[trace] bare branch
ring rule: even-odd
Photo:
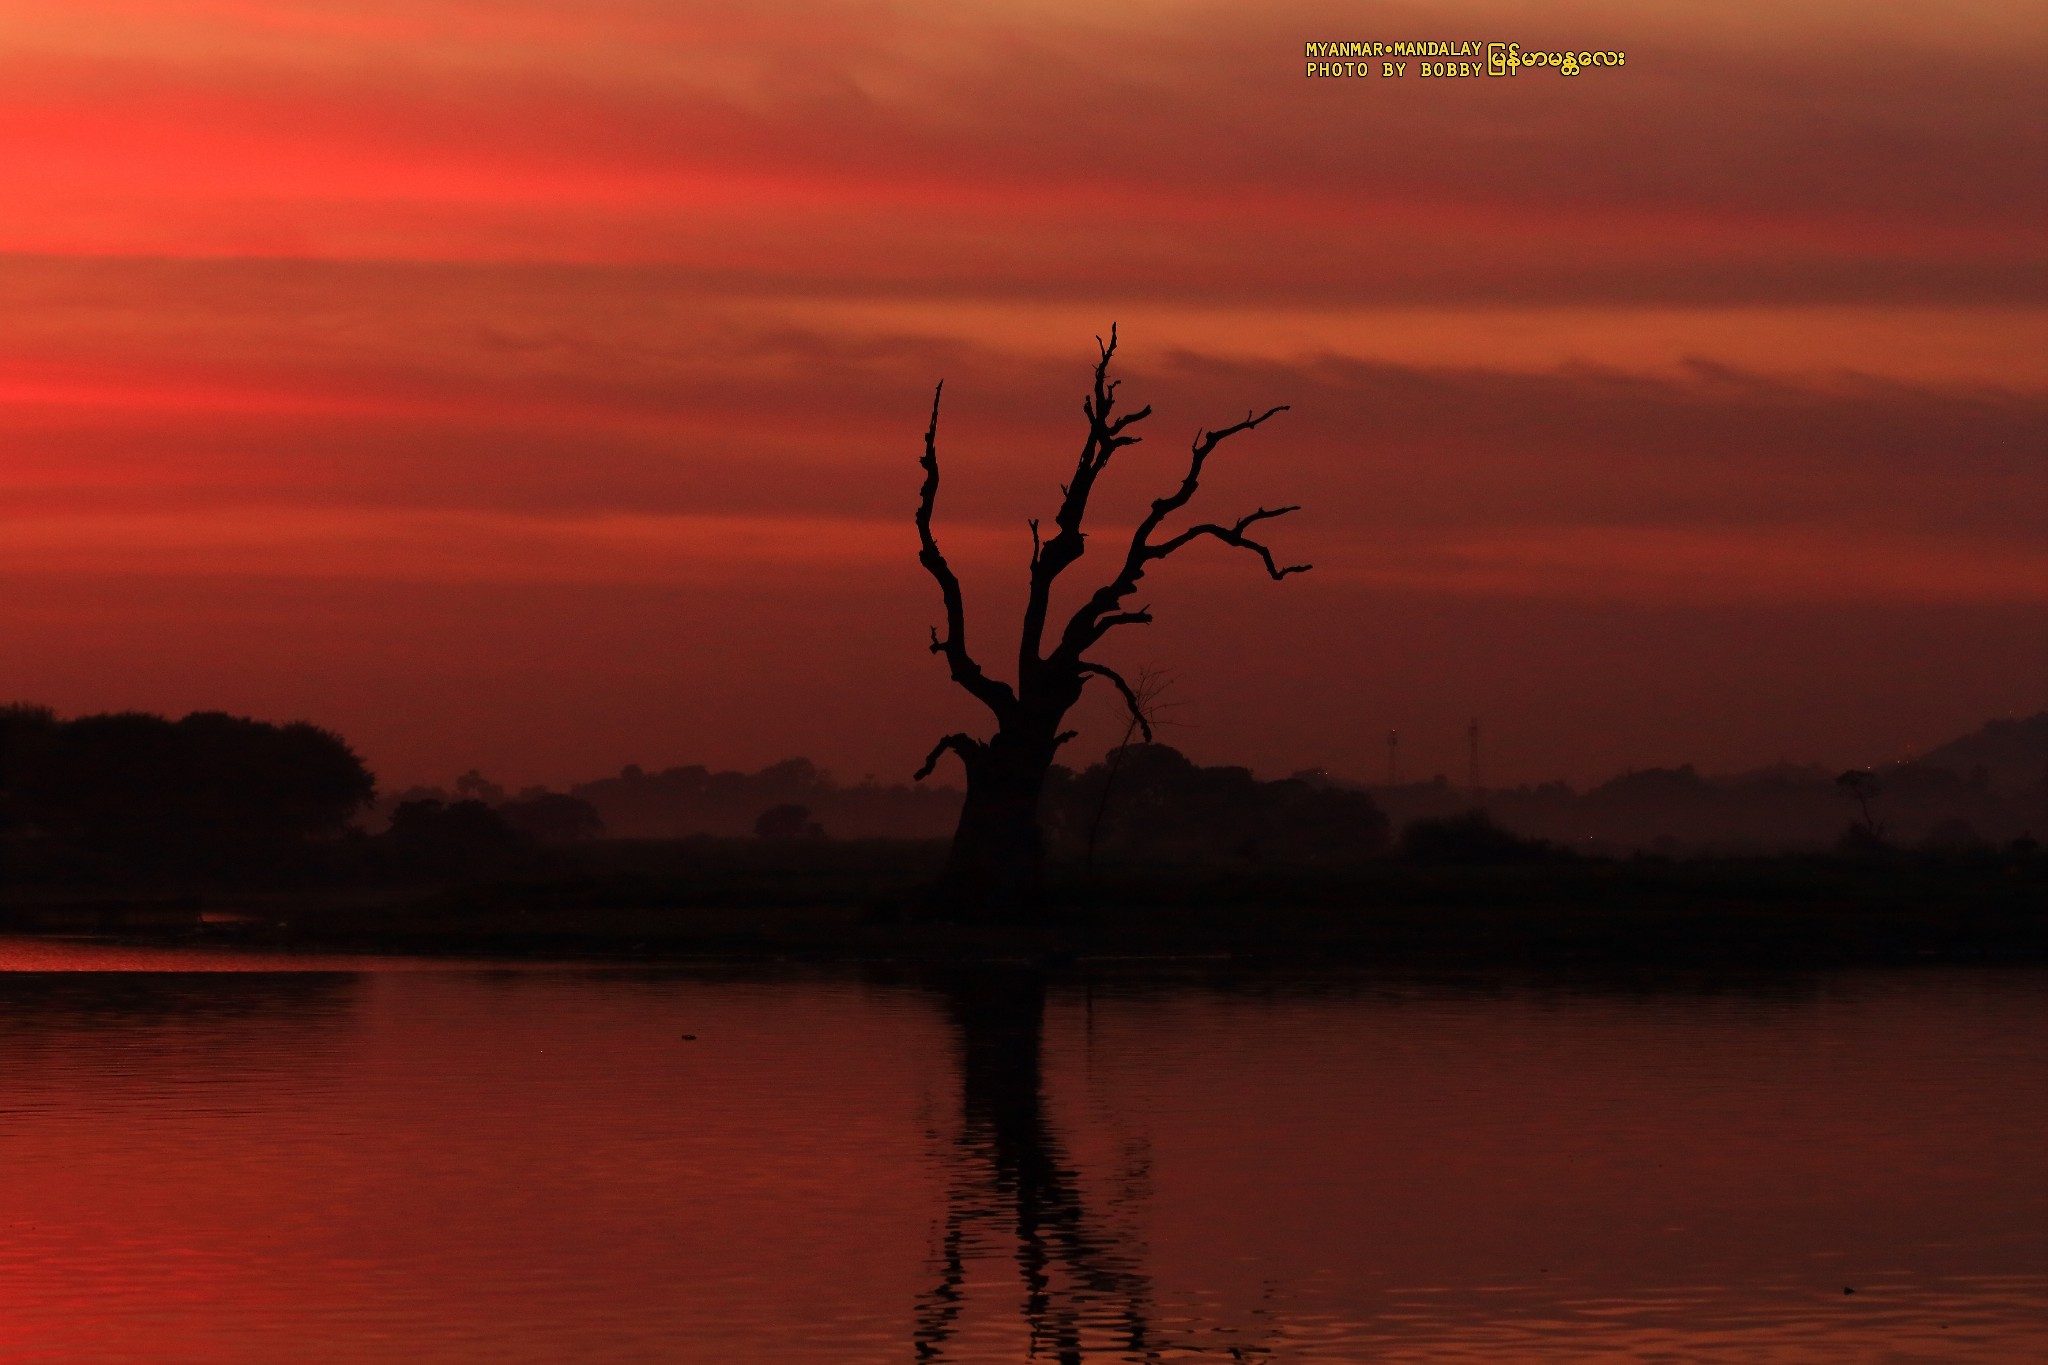
[[[1139,695],[1121,675],[1107,666],[1083,660],[1078,666],[1078,671],[1084,675],[1100,676],[1111,682],[1123,696],[1131,717],[1141,731],[1146,742],[1150,743],[1153,738],[1152,728]]]
[[[970,762],[970,755],[977,754],[983,748],[981,742],[964,733],[957,732],[943,736],[929,753],[924,763],[914,775],[913,781],[921,781],[933,772],[939,759],[949,750],[957,752],[964,763]]]
[[[1290,574],[1306,571],[1313,566],[1307,564],[1278,566],[1268,547],[1245,536],[1245,529],[1259,521],[1277,517],[1299,510],[1297,505],[1268,510],[1262,508],[1240,519],[1234,526],[1227,528],[1214,524],[1198,525],[1148,550],[1148,559],[1163,559],[1193,540],[1205,536],[1211,536],[1233,546],[1252,550],[1261,557],[1271,577],[1277,581]]]
[[[967,650],[964,602],[961,585],[936,543],[931,525],[939,483],[936,436],[940,400],[943,389],[942,381],[935,389],[934,400],[920,464],[925,472],[916,519],[921,542],[919,560],[941,588],[946,615],[946,635],[941,638],[936,627],[932,632],[932,652],[945,655],[953,681],[994,711],[999,720],[1015,708],[1016,698],[1009,686],[987,676]]]
[[[1057,656],[1072,663],[1115,626],[1150,621],[1149,612],[1121,612],[1122,601],[1136,589],[1148,566],[1201,535],[1209,535],[1259,554],[1273,579],[1306,570],[1310,565],[1278,566],[1267,547],[1246,537],[1245,530],[1255,523],[1297,509],[1259,510],[1229,528],[1207,523],[1158,544],[1151,539],[1165,519],[1185,506],[1196,492],[1207,459],[1225,439],[1256,428],[1288,408],[1281,404],[1220,429],[1199,431],[1192,443],[1188,471],[1175,491],[1155,501],[1134,532],[1119,573],[1072,615],[1063,633]]]
[[[1099,620],[1096,624],[1103,633],[1116,626],[1131,624],[1150,624],[1154,620],[1147,606],[1134,612],[1114,613]]]
[[[1119,415],[1115,413],[1119,383],[1107,375],[1117,346],[1117,330],[1113,324],[1107,342],[1098,336],[1099,359],[1093,374],[1091,390],[1081,405],[1089,427],[1072,479],[1062,486],[1062,502],[1055,519],[1056,533],[1035,552],[1019,650],[1019,686],[1041,667],[1040,651],[1054,580],[1084,554],[1086,538],[1082,528],[1087,506],[1096,480],[1117,450],[1138,443],[1142,438],[1122,433],[1151,414],[1150,406]]]

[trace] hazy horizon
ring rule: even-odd
[[[681,754],[652,761],[633,759],[609,769],[566,774],[550,780],[529,780],[467,763],[451,773],[398,781],[377,772],[374,762],[366,764],[376,778],[378,800],[385,803],[413,792],[439,790],[457,797],[463,784],[474,781],[500,788],[506,797],[538,789],[561,791],[620,778],[633,769],[650,776],[698,768],[709,773],[759,776],[792,764],[810,765],[819,781],[848,790],[871,780],[882,788],[912,786],[909,773],[850,772],[816,762],[811,755],[787,752],[762,762],[718,763]],[[1578,782],[1560,775],[1498,782],[1486,769],[1486,750],[1482,748],[1478,790],[1505,791],[1560,782],[1582,793],[1614,779],[1645,772],[1690,769],[1706,780],[1735,779],[1785,766],[1829,775],[1851,768],[1878,768],[1936,760],[1936,751],[1983,735],[1990,727],[2002,724],[2032,725],[2037,733],[2048,719],[2048,709],[2034,714],[1991,717],[1982,725],[1883,759],[1841,763],[1793,754],[1741,768],[1714,768],[1681,755],[1662,762],[1630,765]],[[1349,770],[1316,763],[1267,771],[1225,758],[1205,757],[1181,743],[1186,738],[1166,722],[1153,741],[1181,752],[1204,767],[1245,767],[1262,783],[1315,771],[1341,784],[1371,788],[1446,785],[1459,790],[1472,790],[1469,742],[1463,730],[1457,735],[1457,763],[1415,768],[1410,762],[1411,736],[1402,735],[1400,769],[1390,775],[1382,746],[1379,771]],[[1083,741],[1061,749],[1059,764],[1077,772],[1114,757],[1121,735],[1103,749],[1092,749]],[[937,773],[922,786],[959,794],[961,774]],[[321,725],[317,717],[253,717],[273,724],[295,720]],[[2005,767],[2023,760],[2008,741],[2000,759]],[[1967,778],[1972,763],[1949,761],[1944,766]],[[1441,743],[1423,751],[1424,757],[1448,755],[1449,748]],[[1994,778],[1994,786],[2018,788]],[[32,701],[0,704],[36,706]],[[77,719],[59,711],[59,720]]]

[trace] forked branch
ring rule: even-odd
[[[1152,413],[1149,406],[1119,415],[1115,412],[1119,382],[1107,376],[1117,345],[1117,332],[1113,323],[1107,342],[1098,336],[1099,361],[1094,368],[1091,391],[1083,400],[1083,411],[1090,425],[1072,477],[1062,488],[1063,499],[1055,519],[1056,532],[1041,544],[1037,522],[1032,522],[1033,548],[1029,589],[1019,648],[1020,684],[1041,666],[1040,650],[1054,581],[1083,554],[1085,549],[1084,519],[1095,482],[1117,450],[1139,443],[1142,438],[1123,433]]]
[[[1164,558],[1204,535],[1258,554],[1273,579],[1308,570],[1309,564],[1279,566],[1268,547],[1245,534],[1252,525],[1299,509],[1292,506],[1275,509],[1260,508],[1228,527],[1211,523],[1198,525],[1156,544],[1152,538],[1164,521],[1187,504],[1197,490],[1207,459],[1224,440],[1259,426],[1287,408],[1282,404],[1223,428],[1199,432],[1192,444],[1188,472],[1174,492],[1153,502],[1148,513],[1135,530],[1118,576],[1099,590],[1071,617],[1056,655],[1077,665],[1083,653],[1117,625],[1150,623],[1150,610],[1121,611],[1122,601],[1135,590],[1150,564]]]
[[[1205,535],[1214,537],[1230,545],[1251,550],[1261,557],[1270,576],[1277,581],[1290,574],[1306,571],[1312,566],[1306,564],[1277,566],[1269,547],[1244,535],[1247,528],[1259,521],[1277,517],[1299,510],[1299,506],[1287,506],[1275,509],[1260,509],[1239,520],[1234,526],[1227,528],[1214,524],[1198,525],[1148,550],[1148,557],[1154,559],[1163,558],[1195,539]]]
[[[921,781],[933,772],[939,759],[949,750],[957,752],[964,763],[969,762],[971,755],[978,754],[983,747],[981,742],[964,733],[956,732],[945,736],[938,741],[914,776],[913,781]]]

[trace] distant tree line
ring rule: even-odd
[[[1320,862],[1358,859],[1381,852],[1389,842],[1389,821],[1367,792],[1297,779],[1259,781],[1246,767],[1200,767],[1169,745],[1144,743],[1127,745],[1079,773],[1056,765],[1048,776],[1043,817],[1051,853],[1061,858],[1087,857],[1091,851],[1104,858],[1154,862]]]
[[[1506,829],[1592,854],[1741,855],[1830,849],[1854,854],[1888,847],[1960,852],[2029,841],[2048,828],[2048,789],[2041,784],[2001,789],[1988,780],[1982,766],[1961,773],[1922,761],[1840,773],[1822,767],[1782,765],[1748,774],[1709,777],[1688,766],[1637,770],[1580,792],[1559,782],[1477,791],[1445,780],[1367,787],[1397,825],[1447,818],[1478,807]]]
[[[812,837],[812,826],[834,838],[939,838],[950,830],[959,810],[959,791],[879,783],[872,778],[844,784],[806,758],[791,758],[750,773],[686,764],[655,771],[629,764],[616,775],[572,785],[565,792],[530,786],[515,792],[473,770],[446,787],[416,787],[396,793],[385,802],[379,814],[394,817],[397,806],[414,801],[434,801],[446,806],[474,800],[500,813],[511,826],[546,844],[596,837],[654,839],[700,836],[729,837]],[[762,825],[763,818],[785,806],[805,812],[792,831],[784,830],[792,818],[784,811]]]
[[[175,719],[135,712],[61,719],[45,707],[0,706],[0,881],[93,884],[188,881],[462,879],[572,872],[588,860],[573,849],[598,838],[749,840],[770,860],[815,859],[829,840],[943,837],[958,809],[959,791],[864,782],[847,786],[803,758],[744,774],[690,766],[651,772],[636,768],[562,792],[533,787],[513,793],[471,770],[447,788],[415,788],[374,804],[373,776],[341,737],[309,723],[276,724],[207,711]],[[1784,766],[1736,777],[1704,777],[1689,767],[1635,771],[1580,794],[1560,784],[1476,792],[1444,781],[1367,788],[1314,771],[1263,782],[1243,767],[1199,765],[1168,745],[1126,742],[1085,768],[1049,770],[1040,814],[1051,856],[1080,864],[1340,864],[1389,853],[1420,864],[1500,864],[1583,853],[1764,851],[1832,846],[1858,856],[1906,845],[1938,851],[2027,845],[2048,823],[2048,785],[2023,783],[2048,735],[2048,716],[1996,724],[1950,748],[1973,765],[1963,774],[1924,761],[1844,774]]]
[[[518,832],[542,843],[563,843],[604,833],[613,837],[749,837],[775,843],[851,837],[944,837],[957,811],[960,793],[942,788],[839,784],[806,759],[791,759],[750,774],[688,766],[650,773],[631,765],[616,777],[574,786],[565,794],[532,787],[515,795],[472,770],[448,788],[417,788],[398,794],[390,807],[391,835],[424,841],[429,828],[477,845]],[[1325,861],[1362,857],[1384,850],[1390,840],[1387,820],[1367,793],[1301,780],[1259,781],[1244,767],[1202,767],[1164,744],[1129,744],[1082,771],[1053,767],[1041,810],[1054,856],[1139,861]]]

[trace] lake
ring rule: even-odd
[[[2040,1361],[2048,1351],[2048,973],[1938,970],[1689,980],[1232,971],[1224,963],[1082,963],[1045,976],[1021,964],[850,969],[477,964],[129,949],[84,942],[0,941],[0,1362],[269,1362],[1544,1361]]]

